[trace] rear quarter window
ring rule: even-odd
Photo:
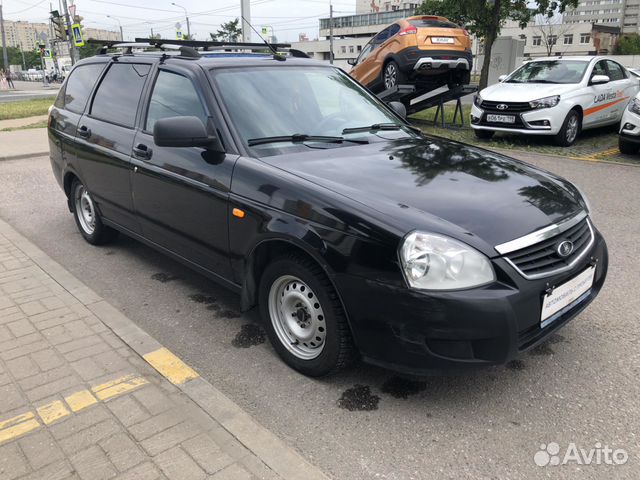
[[[84,111],[88,98],[104,67],[104,64],[87,64],[76,67],[71,73],[63,88],[59,93],[55,103],[56,107],[65,108],[76,113],[81,113]]]

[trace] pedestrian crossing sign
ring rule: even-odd
[[[179,30],[177,30],[176,33],[176,39],[179,40],[183,40],[183,32]]]

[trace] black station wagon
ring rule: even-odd
[[[68,205],[85,240],[97,245],[114,240],[118,232],[142,241],[240,293],[243,311],[258,306],[273,347],[288,365],[307,375],[317,376],[335,372],[355,358],[406,373],[422,375],[456,368],[504,363],[541,342],[585,308],[596,296],[605,281],[608,259],[605,241],[593,224],[587,200],[572,183],[530,165],[483,149],[420,133],[404,120],[400,106],[385,104],[338,68],[295,56],[199,52],[183,48],[178,52],[101,54],[76,64],[50,112],[48,128],[53,171],[68,199]]]

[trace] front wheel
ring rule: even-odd
[[[354,349],[350,332],[342,306],[332,285],[320,267],[310,259],[297,255],[291,255],[278,258],[268,265],[261,277],[259,289],[259,303],[260,313],[273,347],[284,361],[293,368],[306,375],[314,377],[322,376],[339,371],[349,365],[354,357]]]
[[[581,115],[575,110],[571,110],[566,117],[562,127],[555,138],[555,142],[558,146],[567,147],[572,145],[575,141],[581,129]]]
[[[78,228],[84,239],[89,243],[96,245],[100,245],[108,243],[114,240],[117,236],[118,232],[102,223],[100,216],[89,192],[83,183],[76,179],[72,182],[71,192],[73,213]]]
[[[622,154],[628,154],[630,155],[638,153],[639,148],[638,144],[629,141],[621,137],[618,138],[619,149]]]

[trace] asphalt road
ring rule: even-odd
[[[336,479],[519,478],[639,478],[640,472],[638,437],[640,430],[639,334],[640,306],[638,263],[640,228],[640,168],[529,155],[525,159],[577,182],[592,200],[595,222],[608,240],[611,258],[609,278],[599,298],[582,314],[547,343],[509,365],[462,376],[432,378],[422,382],[403,381],[388,371],[361,365],[344,374],[321,380],[307,379],[283,365],[249,317],[238,316],[238,298],[209,281],[139,243],[123,237],[114,245],[96,248],[82,241],[45,158],[0,162],[0,215],[203,375],[265,425]],[[599,445],[625,449],[630,457],[625,465],[581,466],[577,464],[539,467],[532,460],[541,445],[557,441],[563,455],[570,442],[587,451]]]

